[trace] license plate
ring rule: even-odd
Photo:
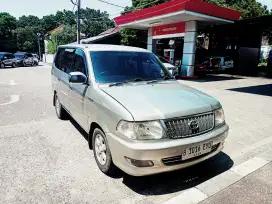
[[[207,143],[198,144],[190,147],[183,150],[182,155],[182,160],[185,160],[193,158],[207,153],[211,152],[213,144],[213,142],[205,142]]]

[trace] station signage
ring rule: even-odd
[[[185,31],[185,22],[180,22],[182,23],[166,24],[168,25],[157,26],[152,28],[152,36],[155,36],[177,34],[184,33]]]

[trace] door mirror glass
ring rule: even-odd
[[[87,76],[81,72],[70,72],[69,77],[69,81],[70,83],[85,84],[87,83]]]

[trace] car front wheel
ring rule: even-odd
[[[2,62],[0,65],[1,68],[5,68],[5,66]]]
[[[113,164],[111,152],[105,135],[102,130],[101,130],[98,128],[96,128],[93,133],[92,141],[94,156],[97,164],[100,170],[104,173],[108,175],[112,175],[116,174],[117,170],[117,167]]]

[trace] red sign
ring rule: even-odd
[[[181,23],[170,24],[159,26],[153,27],[152,30],[152,36],[165,35],[171,34],[184,33],[185,31],[185,22],[183,22]]]

